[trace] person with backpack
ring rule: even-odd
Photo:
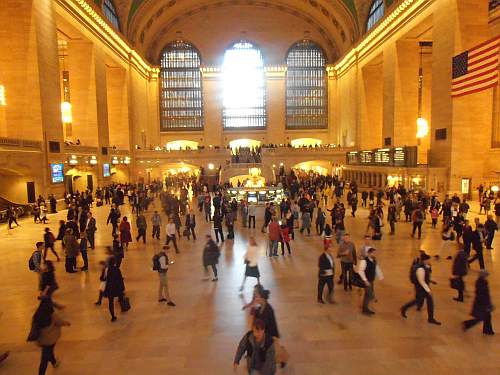
[[[362,309],[362,313],[366,315],[372,315],[376,313],[369,308],[369,303],[375,298],[374,289],[374,285],[375,277],[378,276],[381,280],[383,277],[379,268],[377,264],[375,253],[377,249],[371,247],[366,250],[366,256],[361,259],[358,269],[358,273],[361,279],[362,279],[366,286],[364,289],[364,295]]]
[[[240,341],[235,356],[233,364],[234,371],[236,372],[239,364],[243,356],[246,354],[247,364],[247,369],[249,374],[269,375],[274,375],[276,372],[276,352],[273,338],[265,332],[265,323],[261,320],[255,320],[252,326],[252,330],[246,333]]]
[[[54,249],[54,244],[56,240],[53,234],[50,230],[51,229],[47,227],[46,229],[45,227],[44,240],[44,245],[43,260],[45,261],[47,257],[47,252],[49,248],[56,257],[58,262],[59,260],[60,262],[60,257]]]
[[[208,267],[211,266],[213,273],[213,277],[212,281],[217,283],[218,279],[218,274],[216,265],[218,264],[218,260],[220,256],[220,250],[216,243],[213,240],[210,234],[206,234],[206,239],[207,241],[203,250],[203,264],[206,275],[208,275]]]
[[[167,253],[169,246],[164,246],[162,250],[153,256],[153,270],[158,272],[159,278],[159,285],[158,302],[167,302],[167,305],[174,307],[177,305],[171,300],[169,293],[167,274],[168,269],[169,261]]]
[[[49,361],[55,369],[61,364],[55,357],[54,352],[55,346],[61,335],[61,327],[72,325],[69,322],[64,320],[55,312],[54,305],[50,298],[42,298],[40,303],[33,317],[32,322],[31,330],[27,341],[34,341],[41,347],[41,357],[38,374],[41,375],[45,375]]]
[[[29,260],[29,269],[34,272],[40,273],[41,269],[42,261],[42,251],[44,248],[44,242],[37,242],[35,251],[32,254]]]
[[[430,262],[431,257],[423,251],[418,261],[413,263],[410,273],[410,279],[415,287],[415,299],[402,306],[400,311],[403,318],[407,318],[406,312],[410,307],[415,306],[421,307],[425,301],[427,303],[428,323],[438,325],[442,324],[434,318],[434,303],[431,290],[429,285],[431,282],[431,271],[432,273]]]
[[[411,218],[412,216],[412,222],[413,224],[412,235],[410,236],[414,237],[415,235],[416,230],[418,229],[418,239],[421,239],[422,225],[424,221],[424,214],[421,203],[419,205],[413,212]]]

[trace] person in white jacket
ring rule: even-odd
[[[257,278],[257,283],[260,284],[260,273],[258,268],[259,250],[255,239],[252,235],[249,239],[247,250],[244,259],[246,265],[245,272],[242,284],[240,288],[240,292],[243,291],[245,282],[247,277],[253,277]]]
[[[369,308],[369,303],[373,300],[375,296],[374,291],[374,286],[375,278],[378,277],[381,281],[383,278],[383,276],[379,266],[378,265],[376,259],[376,248],[371,247],[366,250],[366,256],[361,259],[359,263],[358,269],[358,273],[364,282],[366,286],[364,289],[364,295],[362,307],[362,313],[366,315],[372,315],[376,313]]]

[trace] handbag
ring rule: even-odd
[[[351,284],[359,288],[365,288],[366,286],[365,282],[363,280],[359,274],[360,273],[354,272],[353,273],[351,281]]]
[[[458,278],[450,278],[450,288],[458,290],[460,290],[464,288],[464,283],[462,279]]]
[[[121,310],[122,312],[126,312],[130,310],[131,306],[129,297],[125,296],[124,296],[121,303]]]

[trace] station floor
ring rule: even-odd
[[[105,302],[102,307],[94,307],[99,285],[98,261],[105,259],[104,246],[110,244],[110,229],[105,223],[109,207],[93,208],[98,221],[97,248],[90,255],[90,271],[67,275],[62,262],[57,264],[57,276],[60,287],[54,298],[67,307],[60,313],[73,324],[65,329],[56,349],[56,356],[62,360],[61,367],[55,370],[49,367],[48,374],[74,375],[171,374],[181,375],[216,374],[231,374],[233,357],[239,340],[248,328],[248,315],[241,308],[251,297],[254,280],[248,279],[243,294],[238,291],[244,271],[243,257],[249,234],[255,234],[263,255],[259,263],[263,285],[271,290],[270,302],[274,307],[283,343],[291,355],[289,365],[281,374],[313,375],[369,375],[416,374],[457,375],[474,373],[488,375],[500,374],[500,336],[484,337],[480,325],[465,333],[461,329],[460,322],[468,317],[473,298],[473,287],[478,271],[477,262],[466,279],[467,295],[464,305],[453,301],[455,294],[449,287],[451,261],[444,258],[455,253],[456,244],[442,242],[438,229],[434,230],[426,223],[421,240],[410,238],[410,224],[398,223],[395,236],[384,235],[383,241],[374,242],[385,279],[376,283],[377,303],[373,304],[376,315],[369,317],[360,314],[360,291],[345,292],[336,285],[334,306],[316,304],[317,258],[323,248],[319,236],[297,235],[292,244],[293,255],[271,259],[265,257],[266,237],[258,229],[242,229],[237,222],[235,240],[223,243],[219,267],[219,283],[204,281],[201,258],[205,235],[210,230],[200,213],[197,218],[197,241],[179,240],[181,254],[172,255],[174,262],[169,271],[170,292],[177,308],[157,303],[158,276],[151,269],[151,258],[162,244],[150,238],[150,227],[146,245],[134,242],[127,252],[122,268],[132,309],[112,324]],[[3,223],[0,229],[0,352],[10,349],[11,355],[0,367],[0,375],[20,375],[37,373],[40,352],[35,345],[26,341],[32,315],[37,305],[37,276],[28,270],[28,261],[35,242],[42,237],[44,226],[25,219],[18,228],[9,231]],[[428,325],[425,312],[410,311],[406,321],[399,316],[399,307],[414,296],[408,279],[410,262],[420,248],[441,258],[433,261],[433,275],[438,284],[433,287],[437,318],[443,326]],[[499,240],[497,235],[493,251],[485,250],[486,267],[490,273],[490,285],[493,301],[500,302]],[[360,248],[367,221],[367,210],[359,209],[357,218],[346,217],[346,225],[356,244]],[[58,219],[66,217],[66,210],[50,216],[48,226],[57,233]],[[500,316],[493,313],[493,327],[500,333]],[[246,373],[243,360],[237,373]],[[121,212],[132,216],[127,206]],[[260,213],[256,225],[263,221]]]

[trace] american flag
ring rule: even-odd
[[[452,97],[458,97],[478,92],[498,85],[498,70],[499,56],[500,36],[498,36],[454,57],[453,56],[452,71]]]

